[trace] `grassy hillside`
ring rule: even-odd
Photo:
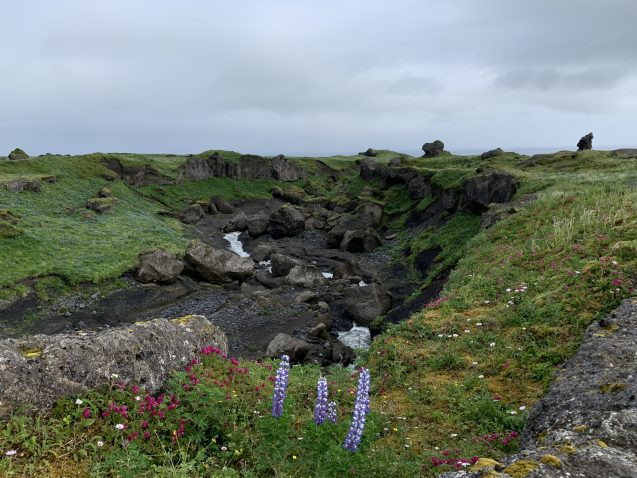
[[[312,419],[316,380],[322,372],[314,366],[293,366],[283,419],[269,417],[274,362],[239,362],[240,374],[228,360],[209,356],[193,370],[201,383],[186,392],[182,384],[193,382],[185,372],[178,374],[169,388],[179,395],[180,405],[162,421],[150,420],[151,438],[142,439],[144,417],[132,412],[125,433],[114,428],[122,417],[98,415],[113,401],[137,409],[133,384],[82,396],[83,405],[76,405],[73,399],[62,401],[50,417],[38,420],[16,416],[0,429],[0,451],[16,450],[16,455],[0,457],[0,472],[12,476],[58,475],[63,476],[270,476],[430,476],[453,467],[432,465],[432,458],[498,457],[514,450],[527,413],[552,380],[555,367],[575,351],[585,327],[634,292],[637,264],[637,162],[602,152],[552,154],[533,163],[512,153],[485,162],[475,157],[448,156],[432,160],[408,157],[407,162],[442,176],[448,185],[479,167],[491,166],[515,173],[522,183],[518,195],[535,192],[540,198],[486,231],[478,231],[472,219],[460,216],[439,236],[426,231],[414,240],[413,251],[439,246],[450,261],[460,249],[463,254],[438,300],[376,339],[370,351],[359,358],[359,364],[370,368],[372,379],[371,410],[360,451],[352,454],[341,447],[349,422],[357,373],[337,368],[328,370],[329,394],[338,403],[339,423],[316,427]],[[76,208],[102,185],[88,170],[85,197],[77,190]],[[48,214],[59,214],[59,207],[35,212],[28,228],[47,223]],[[340,185],[339,194],[362,194],[367,185],[354,182]],[[171,243],[174,222],[162,220],[162,240]],[[28,218],[29,207],[21,206],[16,195],[9,209]],[[401,215],[400,191],[391,206]],[[76,158],[79,178],[84,168],[92,168]],[[84,407],[90,407],[91,418],[82,417]],[[184,434],[175,434],[184,419]],[[140,438],[125,440],[137,430]],[[21,249],[13,243],[12,255]],[[74,216],[73,228],[82,221]],[[33,174],[45,173],[41,166]]]

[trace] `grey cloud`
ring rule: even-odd
[[[633,26],[637,5],[634,0],[525,0],[391,1],[369,0],[288,0],[227,2],[198,0],[170,1],[43,0],[30,2],[3,2],[3,39],[0,56],[0,155],[18,144],[33,153],[108,150],[193,152],[214,146],[254,152],[329,153],[358,150],[369,145],[416,152],[424,140],[440,137],[453,149],[481,149],[497,144],[527,147],[529,129],[539,147],[564,146],[592,128],[601,143],[620,146],[635,144],[628,120],[637,104],[637,30]]]

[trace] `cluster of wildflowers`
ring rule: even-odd
[[[290,367],[288,355],[282,355],[280,363],[276,374],[272,404],[272,417],[278,418],[282,416],[283,410],[283,404],[286,397],[286,393]]]
[[[425,304],[424,308],[426,309],[435,308],[439,306],[450,299],[447,297],[440,297],[438,298],[433,300]]]
[[[460,469],[474,464],[478,461],[478,457],[474,456],[469,459],[465,458],[451,456],[452,454],[449,450],[442,451],[443,457],[432,456],[431,461],[433,466],[436,467],[444,465],[450,465],[455,467],[456,469]]]
[[[505,446],[519,438],[519,433],[515,431],[512,431],[501,435],[497,433],[490,433],[482,436],[477,439],[480,441],[486,442],[490,444],[495,444],[500,443]]]
[[[370,374],[368,369],[363,368],[360,373],[358,385],[351,426],[344,442],[343,447],[347,450],[353,452],[357,451],[358,446],[360,443],[364,429],[366,417],[370,409],[369,405],[370,403],[369,397],[370,387]]]
[[[326,379],[322,377],[320,377],[317,383],[317,395],[315,407],[314,412],[314,420],[317,425],[320,425],[324,423],[328,409],[328,385]]]
[[[337,409],[336,402],[332,401],[327,404],[327,412],[326,417],[328,421],[335,424],[337,421]]]

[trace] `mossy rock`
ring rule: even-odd
[[[542,456],[540,460],[542,464],[545,464],[551,466],[556,469],[560,469],[562,465],[560,459],[554,455],[548,454]]]
[[[98,192],[98,197],[101,198],[108,198],[112,197],[112,192],[109,188],[105,187],[101,187]]]
[[[603,384],[599,386],[599,389],[602,394],[612,393],[616,393],[624,390],[627,388],[627,384],[623,383],[610,383],[608,384]]]
[[[28,159],[28,154],[20,148],[16,148],[8,155],[8,159],[11,160],[15,160]]]
[[[86,208],[100,213],[104,213],[112,211],[115,203],[115,199],[111,197],[107,197],[105,198],[101,197],[99,198],[92,198],[88,200],[87,199]]]
[[[505,468],[504,472],[508,474],[513,478],[524,478],[530,474],[539,467],[538,463],[532,460],[521,460],[516,462]]]

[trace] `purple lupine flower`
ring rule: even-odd
[[[282,416],[283,410],[283,405],[286,395],[286,391],[288,383],[288,378],[290,366],[289,362],[289,358],[287,355],[283,355],[276,374],[272,405],[272,417],[278,418]]]
[[[326,379],[322,377],[320,377],[317,383],[317,395],[315,407],[314,412],[314,420],[317,425],[321,425],[325,420],[326,415],[328,406],[327,402],[328,400],[328,387]]]
[[[352,452],[356,452],[361,440],[365,424],[366,416],[369,411],[370,374],[368,369],[362,368],[360,373],[357,391],[357,396],[355,402],[351,425],[347,436],[343,445],[345,449]]]
[[[330,422],[335,423],[337,422],[337,411],[336,402],[332,401],[327,404],[327,413],[326,417]]]

